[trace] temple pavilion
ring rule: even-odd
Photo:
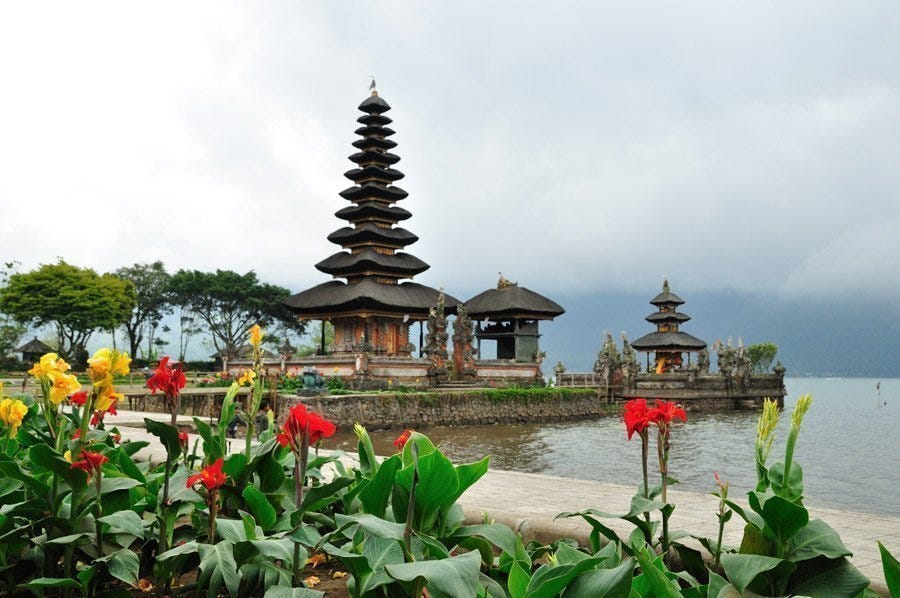
[[[670,291],[668,281],[664,280],[661,292],[649,302],[659,310],[644,318],[658,329],[631,342],[631,347],[639,351],[647,353],[648,371],[650,362],[650,352],[654,353],[656,373],[661,373],[675,369],[681,368],[685,354],[690,365],[690,353],[699,351],[707,347],[706,342],[680,330],[679,326],[692,319],[686,314],[678,311],[678,306],[685,304],[682,299]]]
[[[478,345],[477,354],[481,357],[481,345],[483,340],[493,340],[497,342],[496,359],[501,360],[511,360],[522,363],[540,362],[541,357],[539,345],[539,321],[544,320],[552,320],[566,312],[559,304],[529,289],[509,281],[501,275],[496,288],[484,291],[465,303],[466,311],[471,319],[478,321],[475,332]]]
[[[438,303],[441,291],[410,281],[414,276],[428,269],[429,265],[413,255],[401,250],[419,240],[415,234],[397,225],[413,215],[397,204],[409,194],[394,184],[405,175],[393,167],[401,158],[391,151],[398,144],[389,138],[396,132],[387,126],[393,120],[384,114],[390,110],[389,104],[374,89],[371,95],[358,106],[364,114],[357,119],[361,126],[354,132],[362,137],[351,144],[358,150],[348,157],[356,165],[344,174],[354,184],[339,194],[351,204],[337,211],[335,215],[349,224],[328,235],[327,239],[343,249],[321,261],[314,267],[335,278],[287,298],[286,305],[303,320],[317,319],[323,322],[319,355],[347,356],[367,354],[410,358],[415,347],[409,340],[409,328],[414,322],[426,320],[430,309]],[[334,325],[334,344],[326,348],[324,334],[326,320]],[[446,295],[443,300],[452,314],[459,301]],[[354,370],[361,371],[358,361]]]

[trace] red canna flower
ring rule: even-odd
[[[122,440],[122,439],[121,435],[115,433],[111,435],[112,438],[116,444],[121,444]]]
[[[674,419],[679,419],[683,422],[686,422],[686,413],[684,409],[677,406],[674,402],[656,399],[655,406],[650,412],[650,416],[653,422],[660,424],[668,424]]]
[[[186,378],[182,369],[182,363],[176,364],[174,368],[169,365],[169,357],[167,356],[161,359],[154,373],[147,381],[146,386],[151,390],[154,395],[157,390],[162,391],[169,401],[173,401],[178,395],[180,391],[186,384]]]
[[[107,457],[99,453],[82,450],[81,455],[81,460],[73,462],[71,466],[72,469],[78,468],[86,472],[89,480],[95,472],[99,477],[102,464],[108,461]]]
[[[634,433],[641,434],[652,422],[652,415],[655,410],[651,410],[648,406],[645,398],[638,398],[628,401],[625,405],[623,419],[626,425],[627,436],[630,441]]]
[[[187,432],[181,431],[178,435],[179,444],[182,449],[187,449],[188,445],[189,438]]]
[[[226,481],[226,476],[222,469],[224,460],[220,457],[217,461],[203,469],[200,473],[189,477],[186,484],[187,488],[192,488],[195,484],[202,483],[208,491],[218,490]]]
[[[88,395],[87,391],[81,391],[71,395],[70,400],[73,406],[81,407],[86,403]]]
[[[405,445],[408,441],[411,435],[412,431],[407,428],[402,434],[395,439],[393,443],[398,451],[402,451]]]
[[[298,403],[291,408],[288,417],[283,426],[283,431],[279,433],[276,439],[283,447],[290,447],[292,451],[299,454],[304,433],[308,434],[308,444],[312,445],[324,438],[331,437],[336,431],[335,425],[314,412],[308,412],[303,404]]]
[[[72,440],[76,440],[80,438],[81,434],[81,430],[80,429],[76,429],[73,434],[72,436]]]

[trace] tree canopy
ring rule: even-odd
[[[277,322],[297,332],[302,332],[305,326],[282,303],[291,294],[288,290],[279,286],[260,282],[253,270],[242,275],[232,271],[203,272],[195,270],[180,270],[171,277],[170,286],[174,303],[190,311],[203,324],[210,335],[217,353],[233,355],[245,342],[247,332],[254,323],[266,326]]]
[[[765,342],[747,346],[747,354],[750,360],[753,371],[757,373],[764,373],[768,372],[774,360],[778,350],[777,346],[773,343],[769,342]]]
[[[131,356],[136,357],[142,341],[147,338],[146,357],[153,358],[156,332],[163,317],[173,311],[169,299],[169,284],[171,277],[160,260],[149,264],[135,264],[115,270],[114,275],[133,284],[136,291],[136,301],[131,313],[122,325],[128,338]]]
[[[135,305],[135,289],[132,283],[109,274],[99,275],[92,269],[82,269],[60,260],[57,264],[45,264],[30,272],[12,274],[7,283],[0,291],[0,310],[22,323],[38,326],[50,325],[55,327],[57,344],[60,355],[72,361],[77,352],[83,352],[88,339],[97,330],[112,330],[121,325],[129,316]]]

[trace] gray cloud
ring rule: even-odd
[[[900,39],[896,35],[900,19],[894,3],[634,3],[456,3],[452,5],[359,2],[252,5],[233,3],[75,6],[11,5],[0,8],[0,55],[4,55],[4,92],[0,98],[0,195],[4,208],[4,256],[31,266],[60,256],[104,271],[136,261],[165,260],[169,267],[256,269],[262,277],[297,290],[324,279],[311,265],[336,250],[324,237],[341,224],[332,215],[340,206],[359,102],[372,73],[393,109],[412,231],[423,239],[409,250],[432,264],[422,282],[473,290],[494,284],[497,270],[545,293],[655,289],[662,274],[678,279],[680,288],[760,290],[795,296],[826,290],[888,297],[900,290],[898,172],[895,163],[900,151]]]

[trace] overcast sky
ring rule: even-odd
[[[345,187],[359,105],[374,74],[381,94],[391,105],[407,199],[400,204],[415,215],[403,225],[422,238],[408,250],[433,266],[416,279],[462,296],[495,285],[498,271],[544,294],[619,290],[655,292],[664,274],[685,294],[718,289],[797,295],[827,291],[886,299],[900,290],[900,10],[896,2],[713,2],[354,2],[4,3],[0,9],[0,226],[4,260],[17,259],[25,270],[58,258],[103,271],[162,258],[172,272],[178,268],[256,270],[262,279],[299,291],[327,279],[312,265],[338,249],[324,238],[343,224],[332,213],[348,204],[336,194]]]

